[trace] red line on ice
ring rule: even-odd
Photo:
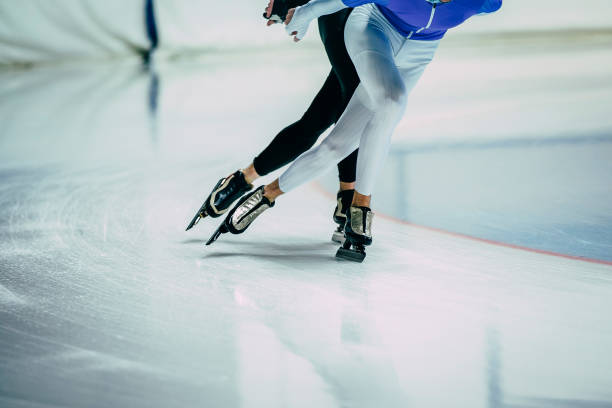
[[[488,244],[503,247],[530,252],[545,255],[586,262],[612,266],[612,261],[601,260],[576,256],[544,250],[527,247],[486,239],[433,227],[417,224],[394,217],[377,211],[376,215],[384,219],[401,224],[438,233]],[[334,200],[336,197],[324,189],[318,182],[311,183],[316,191],[325,196]]]

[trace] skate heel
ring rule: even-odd
[[[338,225],[336,230],[333,233],[331,238],[332,242],[341,243],[345,242],[344,228],[346,221],[346,214],[351,204],[353,198],[354,190],[350,189],[351,190],[342,190],[338,191],[337,196],[337,204],[332,216],[333,221]]]
[[[360,243],[355,243],[347,238],[344,242],[342,246],[337,250],[336,254],[336,258],[343,259],[355,262],[362,263],[366,256],[365,250],[365,246]]]

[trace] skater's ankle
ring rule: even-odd
[[[355,206],[366,207],[370,208],[371,200],[371,195],[363,195],[358,192],[359,191],[355,191],[353,197],[352,204],[350,205]]]
[[[249,166],[241,170],[244,175],[245,179],[245,180],[248,184],[252,184],[256,179],[260,177],[256,170],[255,171],[254,165],[252,162]]]
[[[340,191],[353,190],[354,190],[355,186],[355,182],[344,182],[340,181]]]
[[[268,198],[269,202],[274,202],[277,197],[283,194],[283,193],[279,186],[279,183],[278,178],[271,183],[265,186],[264,189],[264,197]]]

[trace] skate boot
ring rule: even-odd
[[[254,191],[242,197],[236,205],[228,214],[224,221],[220,226],[213,234],[205,245],[209,245],[216,241],[221,234],[229,232],[233,234],[240,234],[244,232],[259,215],[269,208],[273,207],[276,202],[271,202],[264,195],[264,185]]]
[[[239,170],[227,177],[220,179],[202,205],[185,230],[189,230],[198,223],[200,219],[209,216],[213,218],[217,218],[226,212],[234,201],[253,188],[253,185],[247,183],[242,172]]]
[[[372,241],[371,229],[373,214],[369,207],[351,206],[347,212],[347,218],[345,226],[345,241],[336,253],[336,257],[358,262],[362,262],[366,255],[365,250],[365,246],[371,245]]]
[[[338,191],[337,196],[337,205],[335,209],[333,214],[333,218],[334,222],[338,225],[332,236],[332,242],[343,243],[344,241],[344,228],[346,220],[346,214],[348,209],[351,205],[353,197],[354,189],[348,190],[342,190]]]

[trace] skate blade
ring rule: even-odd
[[[218,239],[221,234],[228,232],[228,229],[226,228],[224,222],[213,234],[206,243],[207,246],[212,244],[213,243]]]
[[[352,249],[347,249],[341,246],[336,253],[336,258],[344,259],[347,260],[362,263],[366,256],[367,253]]]
[[[185,231],[187,231],[194,227],[200,220],[200,219],[205,218],[208,214],[204,211],[200,210],[193,218],[187,227]]]
[[[346,241],[345,240],[344,232],[336,231],[335,231],[332,236],[331,240],[334,242],[342,244]]]

